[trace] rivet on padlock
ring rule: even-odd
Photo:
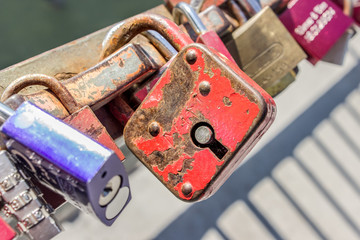
[[[286,11],[280,15],[280,19],[295,39],[303,48],[309,56],[308,60],[314,64],[323,58],[340,37],[341,37],[353,22],[353,20],[347,16],[333,3],[328,0],[315,0],[311,1],[298,0],[294,1],[290,1]]]
[[[25,101],[15,112],[0,102],[0,114],[2,121],[5,121],[1,127],[1,132],[7,135],[6,146],[13,155],[19,166],[23,167],[28,173],[35,177],[46,186],[65,196],[67,200],[81,209],[94,214],[106,225],[111,225],[130,200],[131,196],[127,174],[120,160],[114,152],[106,148],[30,103]]]
[[[253,16],[248,13],[251,18],[232,33],[231,37],[224,39],[226,45],[241,69],[262,87],[266,90],[272,88],[276,88],[276,84],[295,67],[302,60],[306,58],[306,55],[274,13],[268,6]],[[242,0],[241,3],[249,3],[245,6],[240,6],[246,9],[252,9],[249,13],[255,13],[259,8],[258,2]]]
[[[169,31],[161,32],[164,36],[179,52],[153,88],[126,125],[124,132],[125,141],[129,148],[158,179],[176,196],[183,200],[194,201],[205,199],[213,194],[239,165],[241,161],[266,131],[274,119],[276,111],[275,103],[270,96],[228,59],[220,56],[215,50],[211,50],[201,44],[192,44],[187,36],[181,34],[177,26],[166,19],[156,16],[143,14],[128,20],[123,26],[133,26],[139,20],[152,24],[137,25],[136,33],[146,30],[153,24],[153,29],[166,25]],[[114,34],[114,41],[132,36],[128,27],[124,27]],[[184,41],[175,43],[171,33],[176,33],[181,35]]]
[[[206,45],[215,49],[226,56],[227,58],[235,63],[235,61],[216,32],[207,29],[203,23],[200,18],[192,7],[186,3],[180,1],[173,10],[173,16],[175,23],[180,24],[182,15],[186,16],[190,24],[193,28],[195,32],[199,35],[196,41],[197,43],[201,43]]]

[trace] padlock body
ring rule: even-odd
[[[322,59],[345,32],[353,22],[353,20],[344,14],[340,8],[334,3],[328,0],[317,0],[309,1],[299,0],[297,1],[291,1],[288,5],[287,9],[279,18],[288,30],[309,56],[309,58],[313,64]]]
[[[186,201],[195,201],[205,199],[213,194],[232,173],[270,125],[274,119],[276,109],[275,104],[271,97],[230,61],[201,44],[191,44],[181,50],[126,125],[124,133],[125,141],[129,148],[159,179],[175,196]],[[212,131],[212,139],[210,145],[201,145],[195,135],[200,126]]]
[[[114,176],[120,176],[122,185],[119,192],[123,189],[128,192],[123,208],[131,198],[127,174],[120,160],[114,152],[106,148],[30,103],[26,102],[18,107],[16,111],[2,126],[1,131],[7,136],[6,145],[9,150],[15,157],[19,166],[24,168],[27,172],[37,178],[43,184],[63,195],[69,201],[74,205],[87,212],[95,214],[104,224],[110,225],[115,221],[116,217],[122,209],[117,209],[119,211],[115,217],[107,213],[108,206],[100,206],[99,203],[100,196],[108,183]]]
[[[264,89],[273,88],[277,84],[278,80],[282,78],[295,67],[302,60],[306,58],[306,54],[304,52],[270,8],[266,7],[250,19],[243,25],[234,31],[230,37],[223,40],[241,69]]]

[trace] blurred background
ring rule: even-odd
[[[219,191],[210,199],[194,204],[184,203],[177,199],[146,169],[141,165],[130,174],[133,200],[111,228],[106,227],[92,217],[75,211],[69,206],[56,214],[64,221],[63,225],[66,231],[55,238],[57,240],[80,239],[201,239],[209,240],[216,239],[360,239],[360,64],[360,33],[351,40],[343,66],[321,62],[314,66],[305,61],[299,65],[300,71],[296,81],[275,99],[278,107],[278,114],[274,124],[247,159],[246,163],[234,173]],[[43,0],[25,1],[16,0],[8,1],[0,0],[0,65],[1,69],[136,14],[162,3],[161,1],[96,1],[92,0],[64,1],[47,1]]]

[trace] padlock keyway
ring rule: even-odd
[[[228,151],[226,147],[223,145],[217,140],[216,139],[214,131],[210,124],[209,124],[205,122],[200,122],[193,126],[193,127],[191,131],[191,138],[195,145],[201,148],[209,148],[220,160],[225,156]]]

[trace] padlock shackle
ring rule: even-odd
[[[156,31],[153,30],[149,30],[142,33],[155,47],[164,57],[167,60],[169,60],[178,53],[174,47],[159,33]]]
[[[11,82],[8,86],[4,91],[1,97],[1,101],[3,102],[13,95],[19,92],[25,88],[29,86],[38,85],[44,86],[48,88],[58,97],[61,102],[70,113],[76,112],[79,108],[75,100],[64,85],[55,78],[44,74],[29,74],[18,78]]]
[[[103,43],[103,48],[99,58],[103,59],[107,57],[127,43],[137,35],[145,31],[150,30],[154,30],[161,34],[178,52],[184,47],[189,44],[193,43],[190,37],[181,31],[179,27],[175,23],[168,19],[162,16],[155,14],[140,14],[135,16],[124,21],[119,28],[115,29],[111,34],[111,35],[107,37]]]
[[[187,18],[195,33],[199,35],[207,31],[206,27],[194,9],[188,4],[184,2],[180,2],[174,7],[173,12],[173,18],[175,23],[179,25],[181,24],[181,18],[183,15]]]

